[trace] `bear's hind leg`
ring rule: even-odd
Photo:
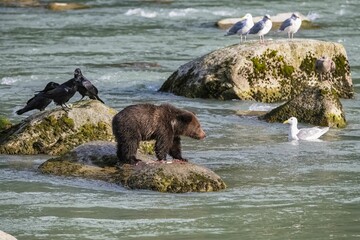
[[[125,144],[123,143],[118,143],[117,150],[117,156],[119,160],[119,163],[135,164],[142,160],[137,159],[136,156],[137,149],[139,145],[139,142],[134,140],[133,142]]]

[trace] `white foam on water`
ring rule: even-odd
[[[125,14],[125,15],[130,16],[139,16],[147,18],[154,18],[158,16],[158,13],[153,11],[146,11],[140,8],[136,8],[134,9],[129,9]]]
[[[0,84],[7,85],[12,85],[17,82],[18,82],[19,79],[12,77],[3,77],[0,82]]]

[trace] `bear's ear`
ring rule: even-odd
[[[184,123],[190,123],[192,121],[193,117],[193,115],[189,113],[183,113],[181,114],[180,114],[176,117],[178,121],[180,121]]]

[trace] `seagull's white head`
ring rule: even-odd
[[[263,18],[265,20],[271,20],[270,15],[266,14]]]
[[[291,17],[294,19],[300,18],[300,17],[297,13],[293,13]]]
[[[243,17],[246,19],[252,19],[252,15],[249,13],[248,13]]]
[[[293,124],[297,125],[298,121],[296,117],[290,117],[289,119],[283,122],[284,124],[289,123],[287,124],[293,125]]]

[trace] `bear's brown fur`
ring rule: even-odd
[[[140,160],[136,158],[136,154],[140,141],[151,140],[155,140],[155,152],[158,160],[166,160],[167,153],[175,159],[186,161],[181,154],[181,142],[180,135],[187,136],[196,139],[203,139],[206,135],[202,129],[198,120],[194,114],[188,111],[177,108],[169,104],[164,104],[159,106],[151,104],[140,104],[136,105],[131,105],[125,108],[113,117],[112,127],[117,143],[117,155],[120,163],[127,163],[134,164]]]

